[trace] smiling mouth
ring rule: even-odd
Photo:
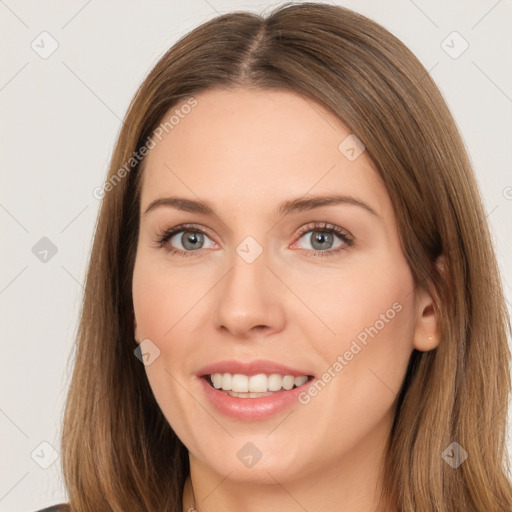
[[[222,393],[237,398],[258,398],[288,391],[305,385],[313,379],[313,376],[305,375],[296,377],[291,375],[271,374],[262,374],[251,375],[224,373],[216,373],[202,376],[210,386]]]

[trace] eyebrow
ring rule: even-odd
[[[316,195],[318,196],[301,197],[285,201],[279,205],[275,211],[275,215],[280,218],[291,214],[310,210],[324,206],[338,205],[340,204],[357,206],[378,217],[380,217],[373,208],[364,202],[351,196],[341,195]],[[158,207],[164,206],[187,212],[203,214],[208,216],[212,216],[216,215],[214,209],[206,202],[172,196],[174,197],[159,198],[151,202],[144,212],[145,215]]]

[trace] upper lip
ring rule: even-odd
[[[200,369],[197,374],[200,377],[217,373],[222,373],[241,374],[249,376],[259,374],[275,374],[296,376],[312,376],[312,372],[289,367],[273,361],[259,359],[257,360],[244,361],[230,360],[219,361],[208,365]]]

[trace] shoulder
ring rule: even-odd
[[[37,512],[68,512],[71,510],[69,504],[63,504],[65,503],[62,504],[54,505],[47,508],[36,511]]]

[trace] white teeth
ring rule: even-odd
[[[272,392],[278,391],[282,389],[290,390],[294,387],[302,386],[308,380],[308,376],[302,376],[296,377],[289,375],[272,374],[268,375],[264,374],[260,374],[249,376],[241,374],[219,373],[210,375],[211,382],[216,389],[221,389],[225,391],[230,391],[233,396],[239,393],[249,393],[248,397],[257,396],[253,394]]]
[[[225,393],[231,396],[239,398],[258,398],[264,396],[268,396],[274,394],[271,392],[259,393],[257,392],[239,393],[231,391],[225,391]]]
[[[217,373],[212,375],[211,374],[211,379],[213,386],[217,389],[221,388],[222,382],[222,374]]]
[[[289,375],[288,375],[283,378],[283,387],[285,390],[289,390],[293,388],[294,384],[294,377]]]
[[[245,375],[239,374],[234,374],[232,377],[232,391],[237,392],[248,392],[249,390],[249,377]]]
[[[249,387],[248,392],[258,392],[262,393],[267,391],[267,376],[264,374],[258,374],[249,377]]]
[[[232,388],[232,375],[228,373],[224,373],[226,374],[222,374],[222,377],[221,386],[223,390],[231,390]]]
[[[268,390],[271,391],[279,391],[281,388],[283,379],[281,375],[277,374],[271,374],[268,378]]]
[[[295,386],[298,387],[302,385],[306,382],[307,382],[308,378],[307,376],[303,376],[299,377],[295,377],[294,382]]]

